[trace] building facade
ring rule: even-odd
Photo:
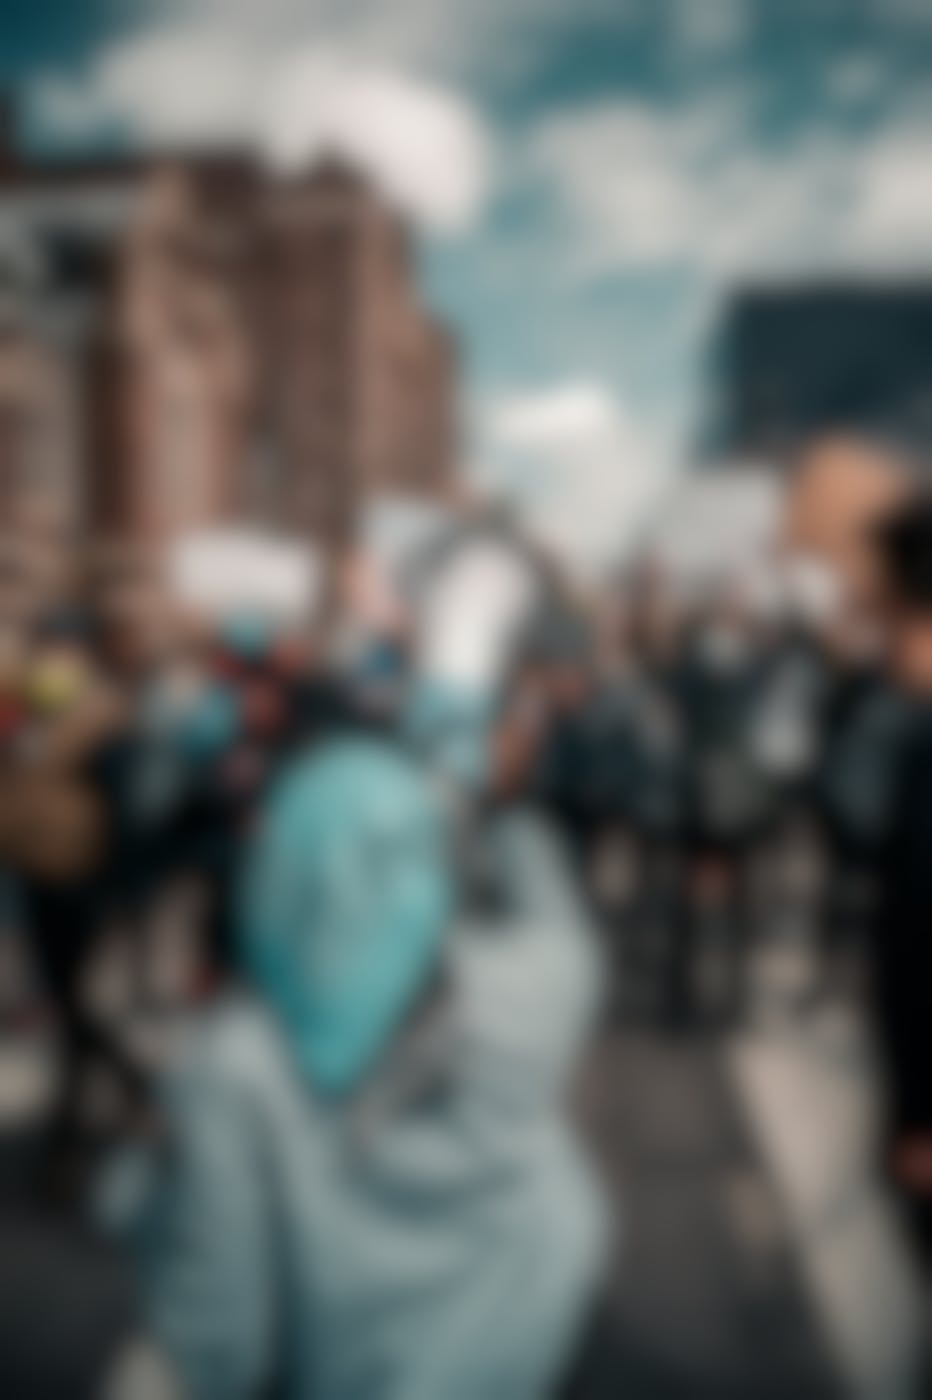
[[[328,539],[345,534],[359,500],[385,488],[443,494],[453,477],[456,440],[454,400],[455,366],[447,334],[423,309],[416,296],[409,236],[400,219],[352,169],[330,160],[301,180],[272,189],[262,204],[255,233],[252,324],[259,353],[261,436],[267,447],[261,466],[277,472],[277,489],[271,493],[284,520]]]
[[[356,171],[333,159],[286,183],[269,179],[242,156],[217,154],[64,164],[26,162],[9,146],[0,155],[0,231],[42,251],[45,281],[36,337],[70,369],[81,405],[80,440],[70,492],[87,533],[108,538],[151,540],[230,519],[255,519],[335,545],[348,536],[360,504],[372,493],[397,490],[441,497],[452,487],[456,457],[456,357],[449,333],[419,304],[410,235],[399,216]]]
[[[926,452],[932,443],[932,379],[929,348],[932,343],[932,286],[918,282],[880,281],[873,283],[817,283],[742,292],[734,297],[725,321],[721,361],[725,446],[748,457],[787,458],[801,443],[826,434],[863,433],[896,439]]]

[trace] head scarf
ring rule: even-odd
[[[239,927],[243,958],[287,1031],[300,1065],[320,1091],[339,1095],[352,1089],[372,1065],[429,979],[452,911],[452,883],[440,816],[422,776],[400,753],[371,739],[337,741],[299,764],[271,796],[241,891]]]
[[[276,640],[275,629],[269,621],[260,615],[243,612],[227,619],[219,630],[219,644],[233,659],[242,664],[257,665],[266,660]]]

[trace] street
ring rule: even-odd
[[[873,1172],[872,1147],[877,1088],[863,1020],[852,1001],[839,994],[800,1014],[791,993],[806,979],[811,953],[802,934],[762,937],[754,962],[752,1012],[745,1027],[726,1034],[700,1029],[675,1036],[628,1016],[605,1027],[590,1057],[583,1092],[585,1118],[620,1212],[621,1228],[609,1299],[613,1382],[637,1400],[906,1400],[918,1323],[916,1291],[896,1221]],[[5,1039],[0,1057],[0,1105],[6,1170],[13,1173],[54,1075],[54,1058],[41,1028],[31,1036]],[[91,1266],[84,1297],[101,1277],[112,1293],[113,1278]],[[54,1273],[56,1252],[45,1239],[38,1255]]]

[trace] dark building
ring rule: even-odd
[[[932,285],[890,284],[810,285],[791,288],[744,291],[736,296],[726,318],[719,368],[724,401],[723,428],[726,448],[737,453],[768,456],[787,452],[804,437],[840,429],[881,433],[926,447],[932,440]]]

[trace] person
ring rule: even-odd
[[[932,947],[928,935],[932,916],[932,503],[925,495],[898,507],[877,531],[886,584],[889,676],[902,707],[891,771],[888,775],[886,818],[877,847],[878,902],[871,930],[874,1013],[887,1078],[889,1118],[887,1159],[892,1178],[904,1202],[919,1255],[927,1274],[932,1261],[932,1089],[928,1075],[932,1056]]]
[[[597,988],[585,928],[561,851],[543,826],[509,802],[468,825],[484,854],[475,864],[454,854],[441,791],[405,753],[381,739],[343,737],[292,763],[270,798],[247,864],[240,911],[241,950],[248,983],[202,1020],[162,1087],[169,1142],[133,1237],[152,1333],[192,1400],[237,1400],[275,1384],[282,1395],[320,1400],[537,1400],[554,1393],[582,1331],[598,1278],[603,1222],[596,1191],[563,1110],[566,1082],[589,1028]],[[512,790],[521,768],[515,744],[489,738]],[[474,895],[464,872],[482,867]]]
[[[613,774],[606,774],[606,719],[597,689],[590,637],[582,619],[567,608],[539,620],[525,640],[521,662],[520,688],[528,698],[535,694],[546,718],[536,764],[535,785],[540,796],[559,824],[578,859],[582,882],[588,886],[594,853],[604,827],[611,816]]]
[[[114,815],[108,772],[112,755],[120,747],[126,723],[124,699],[96,665],[86,618],[71,612],[51,614],[40,622],[23,663],[21,686],[25,710],[15,745],[7,756],[0,805],[0,861],[15,873],[29,948],[60,1031],[63,1074],[50,1126],[47,1181],[57,1193],[70,1194],[83,1153],[82,1093],[90,1066],[103,1064],[116,1075],[128,1100],[135,1100],[140,1086],[133,1062],[86,1004],[84,979],[112,899],[111,876]]]
[[[816,708],[818,746],[806,794],[821,847],[823,870],[816,902],[816,963],[812,982],[802,1004],[816,1007],[850,983],[850,965],[853,952],[863,961],[867,921],[873,896],[872,853],[886,820],[896,750],[905,708],[884,671],[881,641],[876,627],[861,609],[844,607],[817,636],[816,664],[821,663],[821,681]]]
[[[745,600],[735,589],[725,589],[694,624],[669,686],[679,726],[682,761],[682,856],[684,871],[679,913],[671,942],[667,981],[667,1014],[672,1025],[685,1026],[695,1018],[699,959],[698,924],[707,911],[725,914],[728,958],[725,1014],[730,1018],[742,1015],[747,1007],[751,884],[751,854],[770,813],[771,790],[754,750],[753,735],[763,688],[762,658]]]
[[[604,1006],[608,1015],[626,1014],[643,1001],[644,972],[650,970],[655,918],[666,886],[669,823],[675,806],[676,756],[664,698],[630,648],[630,638],[617,619],[609,636],[592,640],[579,619],[550,614],[526,642],[524,683],[544,712],[543,735],[534,769],[534,793],[558,825],[576,859],[578,879],[602,934],[613,993]]]

